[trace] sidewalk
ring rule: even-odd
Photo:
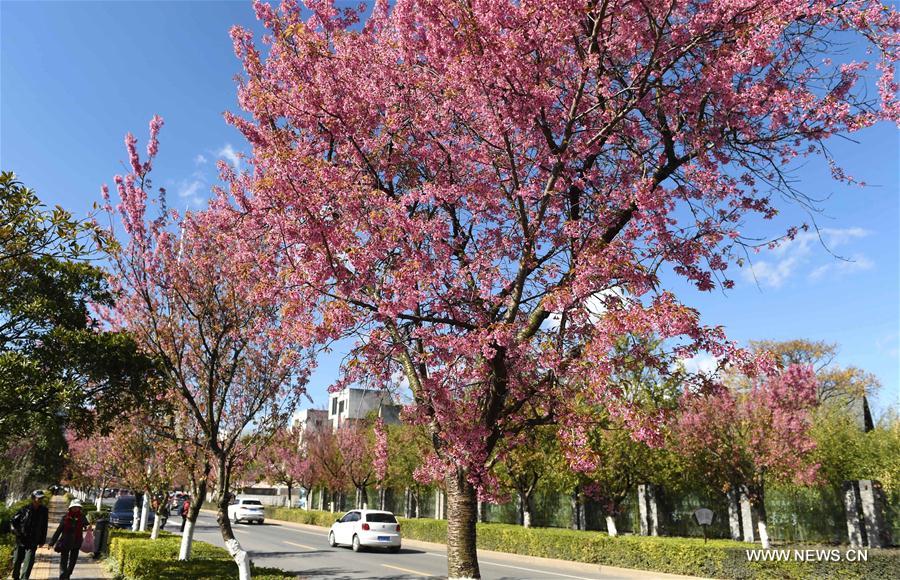
[[[32,571],[31,580],[37,580],[59,579],[59,554],[55,553],[50,547],[42,547],[37,554],[37,559]],[[97,560],[93,560],[90,554],[79,552],[78,560],[71,579],[96,580],[113,578]],[[67,508],[62,496],[51,497],[48,533],[48,541],[56,529]]]

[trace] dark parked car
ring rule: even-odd
[[[133,513],[136,501],[136,497],[132,495],[130,496],[121,496],[117,498],[109,516],[109,522],[113,527],[122,528],[131,528],[133,524]],[[154,515],[151,509],[148,513],[147,525],[152,525],[154,520]]]

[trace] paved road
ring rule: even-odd
[[[263,525],[238,524],[233,527],[236,536],[258,566],[270,566],[301,573],[303,578],[340,580],[345,579],[376,578],[400,580],[446,577],[446,556],[443,546],[408,541],[400,553],[394,554],[375,550],[357,553],[344,547],[332,548],[327,545],[327,530],[267,522]],[[479,557],[482,577],[487,580],[573,580],[660,578],[664,575],[635,571],[629,571],[584,564],[549,561],[541,562],[519,556],[493,553]],[[205,512],[199,516],[195,533],[196,539],[224,547],[214,516]],[[168,528],[176,532],[181,518],[171,518]]]

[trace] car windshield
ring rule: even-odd
[[[242,505],[247,505],[260,506],[262,505],[260,501],[258,500],[242,500]]]
[[[396,520],[393,514],[387,513],[371,513],[366,515],[366,521],[376,523],[396,523]]]
[[[129,511],[134,509],[135,503],[135,497],[131,496],[126,497],[121,497],[117,499],[115,503],[112,511],[120,512],[121,511]]]

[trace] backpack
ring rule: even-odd
[[[29,505],[20,509],[13,517],[11,523],[14,534],[19,537],[23,537],[27,535],[30,530],[31,524],[32,508],[31,510]]]

